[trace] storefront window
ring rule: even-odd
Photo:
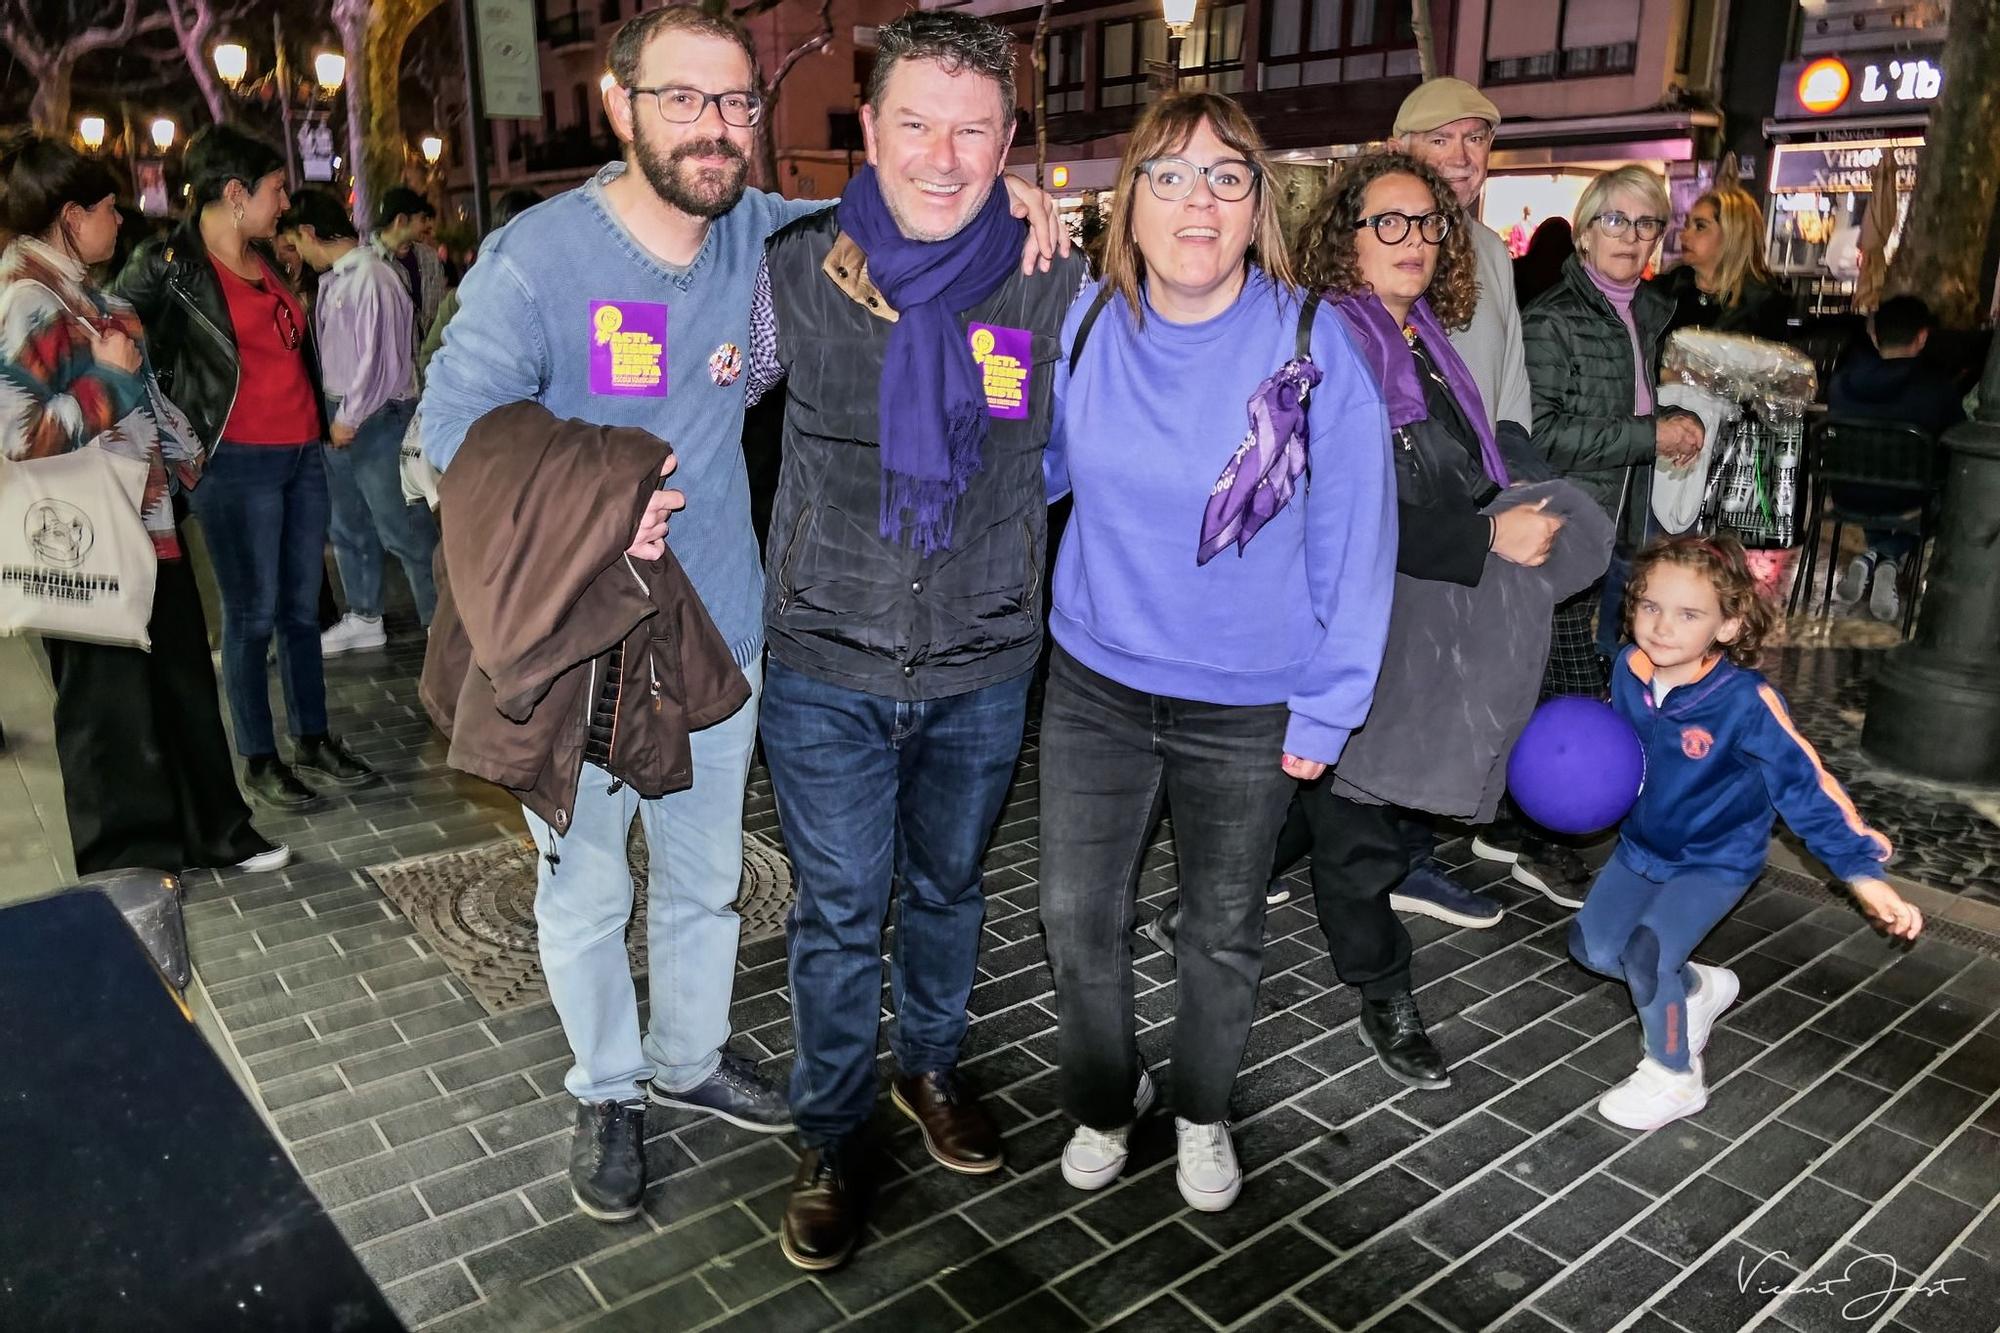
[[[1843,284],[1856,277],[1861,223],[1873,199],[1873,178],[1883,152],[1894,154],[1897,182],[1897,221],[1888,252],[1893,255],[1924,146],[1921,137],[1892,139],[1858,139],[1777,145],[1772,157],[1769,261],[1775,272],[1796,276],[1825,276]]]

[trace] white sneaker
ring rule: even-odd
[[[1716,1021],[1736,1000],[1740,992],[1740,981],[1734,972],[1729,969],[1689,963],[1699,979],[1699,989],[1686,999],[1688,1045],[1691,1054],[1698,1057],[1704,1052]]]
[[[1610,1122],[1633,1130],[1650,1131],[1698,1112],[1706,1106],[1707,1098],[1701,1059],[1697,1055],[1686,1073],[1672,1071],[1650,1057],[1643,1058],[1632,1076],[1603,1095],[1597,1106],[1599,1113]]]
[[[1869,590],[1871,576],[1876,568],[1873,556],[1863,555],[1854,558],[1836,583],[1833,592],[1833,599],[1838,603],[1850,606],[1861,601]]]
[[[1129,1155],[1128,1140],[1132,1128],[1150,1109],[1155,1099],[1155,1088],[1146,1070],[1142,1066],[1134,1102],[1134,1122],[1116,1130],[1100,1131],[1081,1125],[1074,1133],[1062,1156],[1062,1173],[1065,1180],[1075,1188],[1090,1191],[1101,1189],[1110,1184],[1121,1174]]]
[[[1184,1201],[1197,1211],[1216,1212],[1228,1208],[1240,1194],[1242,1174],[1234,1152],[1227,1122],[1195,1124],[1175,1117],[1178,1162],[1176,1180]]]
[[[338,655],[349,651],[384,647],[387,640],[382,618],[378,616],[371,618],[348,611],[337,623],[322,634],[322,656]]]
[[[1876,567],[1874,584],[1869,599],[1869,611],[1875,619],[1887,622],[1898,622],[1903,614],[1898,579],[1898,566],[1894,561],[1882,560]]]
[[[269,872],[284,868],[290,863],[292,855],[288,845],[278,844],[263,853],[255,855],[236,864],[236,869],[251,873]]]

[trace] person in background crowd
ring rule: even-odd
[[[442,344],[445,330],[459,308],[460,295],[458,286],[453,286],[446,294],[424,337],[417,354],[416,367],[420,383],[438,349]],[[492,217],[493,230],[497,232],[521,213],[544,200],[538,191],[524,187],[505,191],[496,202]]]
[[[190,138],[185,158],[193,208],[179,228],[137,250],[117,282],[117,293],[132,302],[159,352],[163,385],[202,439],[214,441],[205,476],[192,501],[214,565],[224,608],[223,673],[238,751],[246,760],[244,785],[254,797],[281,808],[300,809],[318,798],[293,767],[326,784],[351,789],[379,779],[328,730],[318,615],[328,521],[327,480],[319,446],[324,434],[315,350],[301,301],[277,272],[268,247],[287,202],[283,157],[266,142],[229,125],[213,125]],[[278,754],[269,702],[267,656],[274,633],[289,726],[295,740],[292,765]]]
[[[327,191],[307,187],[295,197],[279,228],[321,279],[312,315],[319,348],[329,427],[325,456],[331,502],[331,536],[349,608],[338,624],[322,634],[324,656],[386,644],[382,614],[383,552],[397,556],[411,589],[419,622],[428,628],[437,599],[431,560],[439,537],[429,507],[404,501],[400,471],[400,448],[417,403],[412,346],[402,333],[411,323],[411,301],[394,271],[373,247],[363,245],[346,209]]]
[[[1684,262],[1648,282],[1675,304],[1668,329],[1692,327],[1778,340],[1785,336],[1791,303],[1764,261],[1765,220],[1754,198],[1740,189],[1725,187],[1704,192],[1692,205],[1679,239]]]
[[[1107,1187],[1125,1166],[1130,1128],[1155,1098],[1135,1045],[1130,935],[1140,866],[1163,800],[1172,804],[1180,877],[1173,1085],[1179,1193],[1197,1211],[1229,1208],[1243,1183],[1228,1125],[1231,1095],[1255,1014],[1271,853],[1296,787],[1332,766],[1370,708],[1388,623],[1396,538],[1394,486],[1381,396],[1335,316],[1296,288],[1260,135],[1238,103],[1219,94],[1185,93],[1154,103],[1132,131],[1120,169],[1102,281],[1080,297],[1066,321],[1056,380],[1057,421],[1045,463],[1050,497],[1074,496],[1055,573],[1052,658],[1041,732],[1042,907],[1056,992],[1062,1107],[1078,1125],[1063,1155],[1063,1177],[1080,1190]]]
[[[1837,367],[1828,389],[1828,408],[1834,418],[1908,423],[1937,436],[1965,419],[1963,400],[1950,377],[1921,358],[1936,322],[1928,305],[1918,296],[1900,295],[1886,299],[1869,320],[1870,341],[1855,346]],[[1833,597],[1849,608],[1867,599],[1871,614],[1882,621],[1899,622],[1902,615],[1901,571],[1915,547],[1916,535],[1868,528],[1864,553],[1852,560],[1836,584]],[[1907,503],[1907,493],[1848,483],[1835,484],[1831,496],[1838,505],[1863,513],[1894,515]]]
[[[1522,308],[1559,281],[1564,264],[1575,251],[1573,229],[1568,218],[1559,216],[1546,219],[1537,227],[1526,252],[1513,261],[1513,280],[1517,301]]]
[[[1396,114],[1391,137],[1405,152],[1438,173],[1450,185],[1461,213],[1476,265],[1476,297],[1469,322],[1450,328],[1449,342],[1468,367],[1484,414],[1509,461],[1510,475],[1517,481],[1541,480],[1554,475],[1528,439],[1534,419],[1509,247],[1497,233],[1477,221],[1479,201],[1487,181],[1493,141],[1502,116],[1492,102],[1469,83],[1448,77],[1426,81],[1408,95]],[[1495,925],[1503,915],[1500,905],[1461,886],[1434,859],[1435,836],[1426,822],[1407,820],[1402,825],[1411,853],[1411,873],[1395,889],[1390,902],[1397,909],[1477,928]],[[1481,857],[1512,865],[1525,851],[1553,857],[1562,851],[1533,837],[1503,811],[1503,817],[1481,832],[1472,847]],[[1286,850],[1296,850],[1297,837],[1287,840]]]
[[[1655,410],[1654,397],[1671,308],[1665,296],[1639,280],[1666,226],[1670,202],[1659,175],[1636,165],[1599,173],[1583,190],[1573,218],[1576,253],[1566,260],[1561,281],[1534,301],[1523,314],[1527,366],[1534,390],[1534,442],[1545,457],[1613,517],[1616,546],[1605,580],[1557,607],[1544,692],[1603,698],[1607,683],[1606,663],[1617,647],[1626,563],[1621,557],[1643,542],[1649,521],[1652,465],[1656,456],[1681,465],[1697,457],[1704,437],[1698,417],[1678,409]],[[1525,855],[1514,864],[1513,877],[1563,906],[1579,906],[1590,874],[1580,857],[1566,848],[1543,857]]]
[[[113,254],[121,222],[110,170],[61,141],[28,132],[0,145],[0,227],[13,237],[0,260],[0,378],[10,409],[0,416],[0,454],[14,461],[47,458],[90,446],[142,460],[150,467],[142,516],[158,561],[147,650],[44,636],[56,693],[54,731],[77,874],[136,867],[174,871],[213,866],[268,872],[289,863],[290,852],[257,834],[232,772],[198,592],[180,539],[174,503],[199,481],[205,458],[200,439],[155,383],[140,322],[130,305],[99,290],[88,272]]]
[[[436,209],[423,195],[404,185],[387,190],[377,204],[373,244],[379,254],[395,266],[413,303],[412,347],[430,328],[450,286],[437,250],[435,231]]]
[[[1043,631],[1039,591],[1047,515],[1039,465],[1049,429],[1055,334],[1085,272],[1081,255],[1024,275],[1020,255],[1034,238],[1014,217],[1000,179],[1014,129],[1015,45],[1006,30],[962,12],[913,10],[883,28],[861,116],[868,160],[835,208],[792,224],[770,239],[753,309],[749,396],[788,375],[783,462],[766,557],[765,623],[770,649],[761,736],[798,895],[787,926],[796,1047],[791,1101],[804,1149],[779,1230],[784,1257],[809,1271],[842,1264],[862,1237],[867,1178],[861,1134],[876,1101],[884,918],[896,903],[892,1104],[919,1124],[929,1155],[952,1172],[986,1176],[1002,1168],[1001,1131],[957,1070],[985,914],[980,860],[1011,782]]]

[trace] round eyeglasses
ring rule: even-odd
[[[1632,231],[1641,240],[1657,239],[1663,232],[1667,223],[1667,219],[1655,216],[1632,217],[1621,211],[1612,210],[1598,214],[1594,220],[1599,229],[1608,236],[1621,237]]]
[[[1371,229],[1381,244],[1391,246],[1403,244],[1414,227],[1424,243],[1435,246],[1441,244],[1451,232],[1455,221],[1448,213],[1436,211],[1413,215],[1397,211],[1386,211],[1360,219],[1355,225],[1356,230]]]
[[[1256,187],[1260,176],[1259,167],[1244,159],[1225,159],[1206,166],[1197,166],[1180,157],[1157,157],[1140,162],[1137,171],[1146,177],[1156,198],[1169,202],[1183,200],[1191,195],[1197,178],[1205,178],[1210,193],[1219,202],[1236,202],[1247,198]]]
[[[762,99],[755,93],[746,91],[706,93],[694,88],[678,86],[634,87],[626,90],[634,100],[642,95],[652,95],[662,119],[670,123],[683,124],[700,121],[711,102],[715,105],[722,120],[727,125],[745,129],[759,123],[763,109]]]

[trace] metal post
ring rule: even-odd
[[[475,242],[486,235],[490,222],[486,160],[487,124],[482,97],[478,37],[471,0],[456,0],[467,84],[467,159],[472,177]]]
[[[281,122],[285,147],[288,191],[296,192],[300,185],[297,151],[292,121],[292,89],[288,70],[280,13],[274,9],[272,20],[276,63],[273,78],[280,102]]]
[[[1940,782],[2000,786],[2000,675],[1994,668],[1994,646],[2000,643],[2000,341],[1995,342],[1984,373],[1979,418],[1948,430],[1943,442],[1950,454],[1936,539],[1913,641],[1890,651],[1872,687],[1861,743],[1865,753],[1890,767]]]

